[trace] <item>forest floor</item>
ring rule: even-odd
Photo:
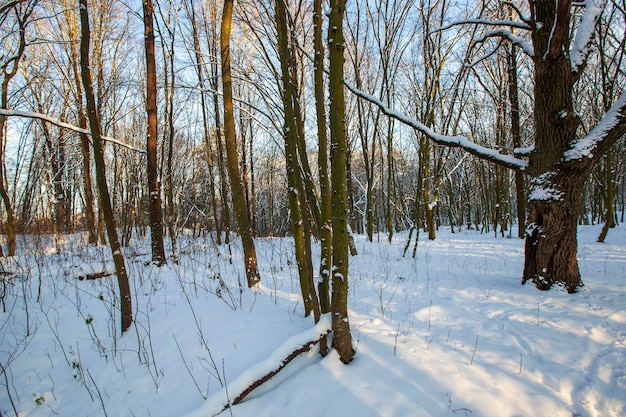
[[[252,417],[287,417],[552,416],[626,416],[626,226],[610,230],[605,244],[595,242],[600,227],[579,227],[579,263],[585,286],[573,296],[558,288],[544,293],[530,285],[520,286],[523,261],[523,241],[466,230],[454,234],[442,227],[436,241],[427,241],[422,232],[415,258],[401,255],[408,234],[398,234],[391,245],[382,234],[379,242],[368,243],[363,236],[355,236],[359,255],[350,259],[349,313],[356,354],[352,363],[344,366],[333,351],[322,359],[316,348],[302,355],[239,404],[223,412],[221,416]],[[314,323],[303,315],[291,239],[267,238],[256,240],[263,284],[254,290],[240,287],[245,281],[238,243],[217,247],[209,239],[180,236],[180,264],[157,268],[149,264],[149,240],[136,238],[125,251],[133,291],[134,325],[120,336],[116,281],[108,247],[87,247],[74,235],[59,244],[63,253],[57,255],[52,237],[33,238],[22,242],[22,255],[1,263],[0,362],[0,415],[5,416],[90,416],[209,417],[214,406],[236,389],[236,385],[253,380],[259,364],[277,362],[288,344],[311,332]]]

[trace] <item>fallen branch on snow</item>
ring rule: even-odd
[[[292,337],[275,350],[267,359],[250,368],[218,392],[208,398],[200,408],[186,415],[185,417],[199,417],[216,416],[230,407],[239,403],[254,390],[269,380],[288,365],[293,359],[310,350],[332,331],[332,323],[330,314],[321,315],[320,321],[314,327]]]

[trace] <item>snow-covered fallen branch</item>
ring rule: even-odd
[[[52,124],[62,128],[68,129],[73,131],[91,136],[91,131],[81,128],[48,115],[40,113],[20,110],[8,109],[0,109],[0,115],[11,117],[20,117],[38,119]],[[140,153],[146,153],[146,151],[107,136],[101,136],[102,140],[115,144]]]
[[[218,392],[211,396],[196,410],[183,417],[212,417],[219,414],[231,406],[239,403],[255,389],[270,379],[283,369],[294,359],[301,354],[310,350],[325,337],[332,330],[332,322],[330,313],[321,316],[319,322],[311,328],[290,338],[273,352],[270,357],[250,368],[234,380],[230,382]]]

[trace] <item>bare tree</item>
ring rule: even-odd
[[[120,307],[121,313],[121,332],[126,331],[132,323],[132,302],[129,281],[117,233],[106,177],[101,130],[99,116],[96,105],[95,95],[92,86],[91,71],[89,63],[90,37],[89,16],[87,0],[79,0],[81,32],[80,56],[81,76],[85,93],[87,109],[87,114],[91,130],[93,141],[94,158],[96,167],[96,178],[99,194],[100,207],[106,226],[109,243],[116,270],[121,303]]]
[[[18,72],[20,63],[27,45],[26,36],[26,31],[37,0],[29,1],[8,3],[0,8],[0,18],[2,22],[11,22],[13,33],[2,40],[5,49],[0,60],[0,70],[2,78],[0,84],[0,109],[9,109],[9,84]],[[16,251],[16,223],[13,206],[8,189],[8,180],[6,176],[6,163],[5,159],[6,145],[6,116],[0,113],[0,197],[5,207],[8,247],[7,256],[14,256]],[[0,244],[0,256],[3,254]]]
[[[496,150],[480,146],[464,136],[446,136],[437,134],[423,124],[391,109],[382,102],[352,87],[354,93],[377,104],[387,114],[418,130],[437,143],[451,147],[459,147],[480,158],[527,174],[531,179],[531,192],[529,198],[525,252],[525,262],[522,282],[532,281],[539,289],[549,289],[555,284],[562,285],[569,292],[575,292],[582,284],[576,256],[576,228],[581,206],[581,191],[594,165],[601,157],[626,131],[626,93],[622,93],[600,122],[586,136],[578,133],[580,123],[574,110],[573,92],[587,61],[592,31],[587,29],[594,27],[602,9],[597,7],[586,8],[582,15],[580,26],[572,43],[573,49],[569,49],[570,41],[571,7],[581,7],[568,0],[559,1],[539,0],[531,3],[531,16],[526,16],[516,7],[518,20],[496,21],[484,19],[469,19],[455,22],[440,29],[443,30],[458,25],[483,25],[497,28],[486,32],[473,44],[478,46],[491,38],[503,39],[516,44],[532,58],[534,66],[534,146],[526,152],[528,159],[503,154]],[[513,26],[530,34],[531,43],[511,33]]]
[[[152,249],[152,262],[158,266],[164,265],[166,261],[163,239],[163,220],[157,156],[158,130],[157,99],[157,81],[155,52],[154,11],[152,0],[142,0],[143,12],[146,67],[146,107],[148,124],[147,139],[147,169],[149,200],[149,207]]]

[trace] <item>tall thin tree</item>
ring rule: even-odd
[[[132,322],[132,301],[129,280],[126,269],[124,257],[122,253],[116,229],[115,221],[106,178],[106,172],[104,158],[104,152],[99,115],[93,88],[89,61],[90,39],[89,14],[87,0],[79,0],[80,20],[81,27],[80,56],[81,77],[85,94],[87,109],[87,114],[91,130],[96,171],[96,179],[100,204],[100,210],[103,216],[106,227],[107,234],[116,272],[120,294],[121,326],[122,333],[128,329]]]
[[[231,34],[234,0],[224,0],[220,39],[224,118],[224,136],[226,148],[227,166],[236,221],[242,243],[248,287],[254,286],[261,279],[258,267],[256,251],[246,205],[244,189],[241,178],[239,167],[239,160],[236,137],[234,113],[233,94],[231,67],[231,57],[230,38]]]
[[[349,245],[347,178],[346,156],[347,146],[345,127],[345,107],[344,84],[344,49],[343,18],[345,11],[345,0],[331,0],[330,4],[331,10],[329,17],[328,44],[330,70],[329,74],[330,112],[329,122],[331,143],[332,219],[333,236],[332,241],[333,256],[332,265],[332,293],[331,306],[333,330],[333,346],[337,351],[342,362],[347,364],[352,360],[355,352],[352,346],[352,339],[348,317],[347,301],[348,297]]]
[[[144,43],[145,47],[146,69],[146,106],[148,126],[147,131],[147,172],[149,196],[149,212],[151,231],[152,262],[158,266],[164,265],[166,261],[163,238],[163,224],[161,194],[159,182],[157,154],[158,130],[157,99],[157,83],[155,49],[154,18],[154,11],[152,0],[143,0]]]

